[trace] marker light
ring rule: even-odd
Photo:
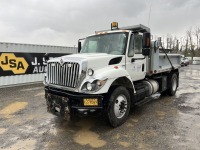
[[[120,68],[118,66],[114,66],[115,70],[116,69]]]
[[[111,25],[111,31],[114,27],[114,29],[118,29],[118,22],[112,22]]]
[[[90,68],[88,70],[88,75],[91,76],[94,74],[94,70]]]

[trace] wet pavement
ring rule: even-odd
[[[200,150],[200,70],[200,66],[195,65],[181,68],[180,79],[180,86],[175,96],[171,97],[160,97],[159,93],[148,99],[149,102],[133,108],[126,123],[117,128],[111,128],[103,116],[85,118],[74,121],[65,121],[51,114],[47,113],[44,95],[43,85],[41,84],[16,87],[0,89],[0,149],[7,150],[22,150],[26,149],[31,150],[35,149],[38,150],[45,149],[49,150],[80,149],[119,149],[164,150],[170,149],[179,150],[187,149],[196,150]]]

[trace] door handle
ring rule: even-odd
[[[133,58],[132,57],[131,62],[135,62],[135,60],[141,60],[145,59],[145,57],[143,58]]]

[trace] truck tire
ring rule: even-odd
[[[109,121],[111,125],[111,126],[116,127],[122,124],[126,121],[129,114],[130,108],[130,104],[131,104],[130,100],[130,96],[129,91],[125,88],[121,86],[113,90],[109,99],[109,104],[107,112],[107,116]]]
[[[170,96],[174,96],[177,90],[178,84],[178,78],[176,73],[171,74],[169,77],[169,81],[168,79],[169,83],[169,87],[167,91],[167,94]]]

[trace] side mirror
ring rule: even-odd
[[[46,63],[49,59],[49,53],[47,53],[44,55],[44,59]]]
[[[142,54],[145,56],[149,56],[150,55],[150,51],[151,45],[150,46],[151,41],[150,43],[151,35],[149,32],[145,32],[144,34],[143,32],[143,41]]]
[[[78,41],[78,53],[80,53],[81,49],[81,43],[82,42]]]

